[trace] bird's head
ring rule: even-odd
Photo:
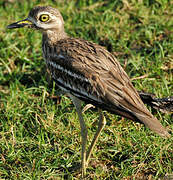
[[[45,32],[46,31],[60,31],[64,30],[64,22],[62,17],[59,11],[56,9],[49,6],[39,6],[32,8],[27,18],[23,20],[13,23],[7,26],[8,29],[19,28],[24,27],[33,28],[41,30]]]

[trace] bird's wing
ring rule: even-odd
[[[146,108],[142,102],[136,90],[133,86],[128,76],[114,56],[102,47],[96,44],[87,41],[81,40],[77,40],[71,39],[72,42],[70,50],[68,50],[70,55],[74,60],[72,63],[73,68],[79,70],[90,82],[92,88],[90,89],[94,92],[89,93],[97,94],[102,101],[106,104],[112,105],[112,107],[116,106],[121,107],[133,112],[139,113],[143,112],[149,114],[145,110]],[[69,47],[69,42],[68,45]]]
[[[107,110],[118,114],[133,120],[137,120],[147,125],[151,129],[160,135],[164,137],[168,137],[170,135],[167,131],[160,123],[148,110],[143,103],[139,96],[137,92],[131,83],[127,75],[116,59],[107,51],[102,47],[93,43],[86,41],[78,39],[71,39],[70,38],[60,41],[58,41],[56,45],[49,49],[47,46],[49,52],[45,53],[45,58],[47,62],[48,67],[55,82],[59,85],[65,90],[71,93],[81,99],[87,102]]]
[[[119,63],[112,54],[102,47],[96,44],[84,40],[78,39],[74,39],[70,38],[65,40],[64,40],[57,43],[56,55],[48,58],[56,64],[57,68],[61,65],[61,69],[65,71],[59,75],[57,70],[52,75],[53,79],[61,86],[67,86],[64,88],[69,89],[69,91],[81,99],[93,104],[97,105],[97,104],[106,109],[117,113],[122,115],[121,112],[116,111],[127,111],[127,115],[129,112],[136,113],[140,113],[148,114],[145,106],[142,102],[137,92],[130,81],[128,76]],[[132,117],[128,117],[132,119]]]

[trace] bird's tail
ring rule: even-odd
[[[135,113],[135,115],[139,121],[141,121],[143,123],[149,128],[161,136],[167,138],[165,137],[170,137],[170,134],[168,132],[154,116],[150,114],[151,115],[146,117],[146,115]]]
[[[151,114],[148,109],[144,106],[145,112],[145,113],[140,111],[136,112],[129,111],[121,109],[117,109],[113,108],[114,109],[109,109],[109,111],[115,113],[132,120],[137,121],[144,124],[153,131],[157,133],[159,135],[166,138],[169,137],[170,137],[170,135],[166,129],[162,126],[158,119]]]
[[[169,112],[173,112],[173,95],[172,97],[160,98],[155,98],[155,95],[150,93],[142,92],[138,92],[140,97],[144,103],[150,106],[155,109],[160,110],[160,111],[165,113]]]

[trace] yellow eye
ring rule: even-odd
[[[45,14],[42,14],[39,18],[40,21],[43,22],[47,22],[49,19],[49,15]]]

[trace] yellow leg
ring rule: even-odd
[[[81,167],[82,169],[82,178],[84,178],[86,174],[86,151],[87,135],[87,129],[84,121],[83,118],[82,114],[81,101],[77,98],[70,94],[69,96],[70,96],[76,108],[78,115],[80,123],[81,132],[82,142],[82,155],[81,153],[82,157],[81,156],[82,160]]]
[[[87,129],[85,123],[83,119],[82,113],[81,102],[79,99],[74,96],[70,94],[69,94],[76,108],[78,115],[80,123],[81,130],[82,144],[82,161],[81,165],[82,171],[82,179],[85,178],[86,174],[86,168],[88,164],[92,151],[97,141],[100,134],[106,123],[106,120],[103,115],[101,110],[99,108],[99,119],[98,128],[95,134],[88,151],[87,152],[86,154],[87,135]]]
[[[86,164],[88,165],[91,154],[94,147],[97,141],[100,134],[106,123],[106,120],[103,115],[101,110],[99,108],[99,119],[98,128],[92,141],[86,156]]]

